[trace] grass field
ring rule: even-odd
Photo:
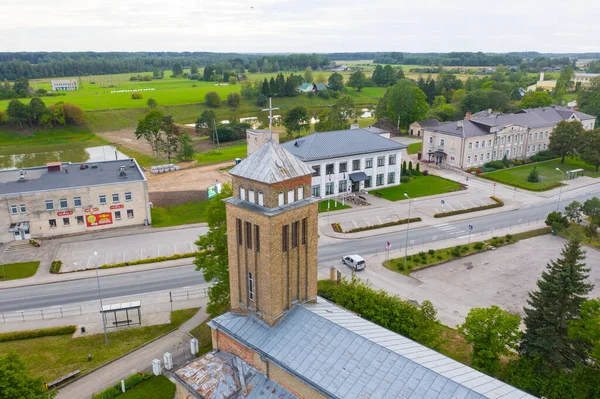
[[[97,367],[130,351],[153,339],[174,329],[190,318],[197,312],[197,308],[174,311],[171,315],[172,323],[125,330],[108,334],[109,345],[105,346],[103,333],[74,339],[69,336],[55,336],[0,343],[0,356],[12,351],[18,353],[32,375],[38,377],[42,377],[48,382],[75,370],[79,369],[84,374]],[[92,360],[88,362],[88,354],[92,354]]]
[[[207,325],[208,320],[190,331],[190,334],[197,338],[199,342],[199,351],[198,356],[200,356],[211,351],[212,349],[212,337],[211,328]]]
[[[221,150],[215,150],[204,153],[197,154],[196,159],[199,165],[209,164],[222,162],[226,161],[235,160],[235,158],[245,158],[247,155],[247,145],[245,144],[238,145],[229,147],[221,147]]]
[[[176,385],[163,375],[159,375],[142,382],[124,393],[118,396],[118,399],[145,399],[149,398],[156,399],[171,399],[175,396]]]
[[[333,200],[325,200],[318,203],[318,212],[320,213],[329,211],[328,210],[328,202],[329,204],[329,210],[330,212],[344,209],[348,209],[352,207],[349,206],[344,204],[343,206],[341,202],[340,202]]]
[[[421,151],[422,151],[422,142],[417,142],[419,143],[413,143],[408,145],[407,152],[408,154],[413,155],[411,154],[416,154]]]
[[[559,186],[563,176],[556,168],[560,169],[566,174],[567,170],[580,169],[585,169],[584,175],[594,178],[600,176],[600,172],[595,172],[595,168],[586,164],[578,159],[567,157],[564,164],[560,164],[560,159],[542,162],[485,173],[479,176],[495,181],[524,189],[536,191],[545,191]],[[538,183],[527,182],[527,178],[535,165],[540,176],[545,176],[544,180]]]
[[[569,239],[573,239],[577,238],[585,245],[596,249],[600,249],[600,235],[597,237],[591,239],[585,236],[584,230],[584,226],[574,223],[570,223],[569,228],[565,230],[561,230],[557,233],[562,237]]]
[[[10,147],[18,147],[19,151],[25,147],[30,148],[33,146],[43,146],[72,145],[78,143],[82,143],[89,144],[89,146],[106,145],[108,142],[93,133],[85,126],[69,126],[52,130],[34,129],[30,131],[19,132],[2,126],[0,129],[0,153],[5,150],[13,151]]]
[[[391,201],[405,200],[404,192],[412,199],[420,197],[445,193],[460,190],[461,186],[459,183],[436,176],[428,175],[430,176],[419,176],[407,183],[402,183],[397,186],[370,191],[370,194],[378,193],[384,198]]]
[[[201,202],[195,202],[187,203],[175,206],[161,207],[153,207],[151,210],[152,222],[152,226],[156,228],[161,227],[166,227],[205,222],[206,220],[206,208],[209,202],[210,201],[203,201]]]
[[[40,264],[39,260],[34,262],[27,262],[19,263],[3,264],[0,270],[0,280],[12,280],[26,278],[33,276],[36,272]]]

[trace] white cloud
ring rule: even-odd
[[[600,28],[595,22],[600,18],[600,7],[592,0],[580,0],[576,6],[557,0],[505,0],[499,3],[488,0],[443,0],[413,1],[372,0],[364,3],[345,0],[201,0],[188,2],[153,0],[62,0],[54,3],[43,0],[3,0],[0,30],[1,51],[178,51],[257,52],[329,52],[384,51],[426,52],[433,51],[475,51],[498,52],[513,51],[568,52],[600,51]]]

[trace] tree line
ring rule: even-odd
[[[32,128],[35,127],[49,128],[74,124],[84,124],[84,111],[76,105],[60,102],[47,107],[41,98],[35,96],[27,104],[17,100],[10,100],[6,111],[0,111],[0,124],[12,124],[16,125],[21,129],[28,127]]]

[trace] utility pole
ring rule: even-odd
[[[220,149],[220,145],[218,136],[218,132],[216,127],[216,123],[214,119],[213,120],[214,133],[213,144],[213,149],[214,147],[214,142],[216,139],[217,146],[219,153],[221,152]]]
[[[404,265],[406,265],[407,259],[408,238],[408,237],[410,221],[410,216],[411,206],[412,202],[411,199],[405,191],[404,195],[408,200],[409,198],[409,207],[407,223],[406,234],[405,250],[404,259]]]

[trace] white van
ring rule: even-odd
[[[360,256],[355,254],[353,255],[347,255],[342,257],[342,262],[353,269],[353,270],[358,271],[362,270],[366,268],[366,263],[364,259]]]

